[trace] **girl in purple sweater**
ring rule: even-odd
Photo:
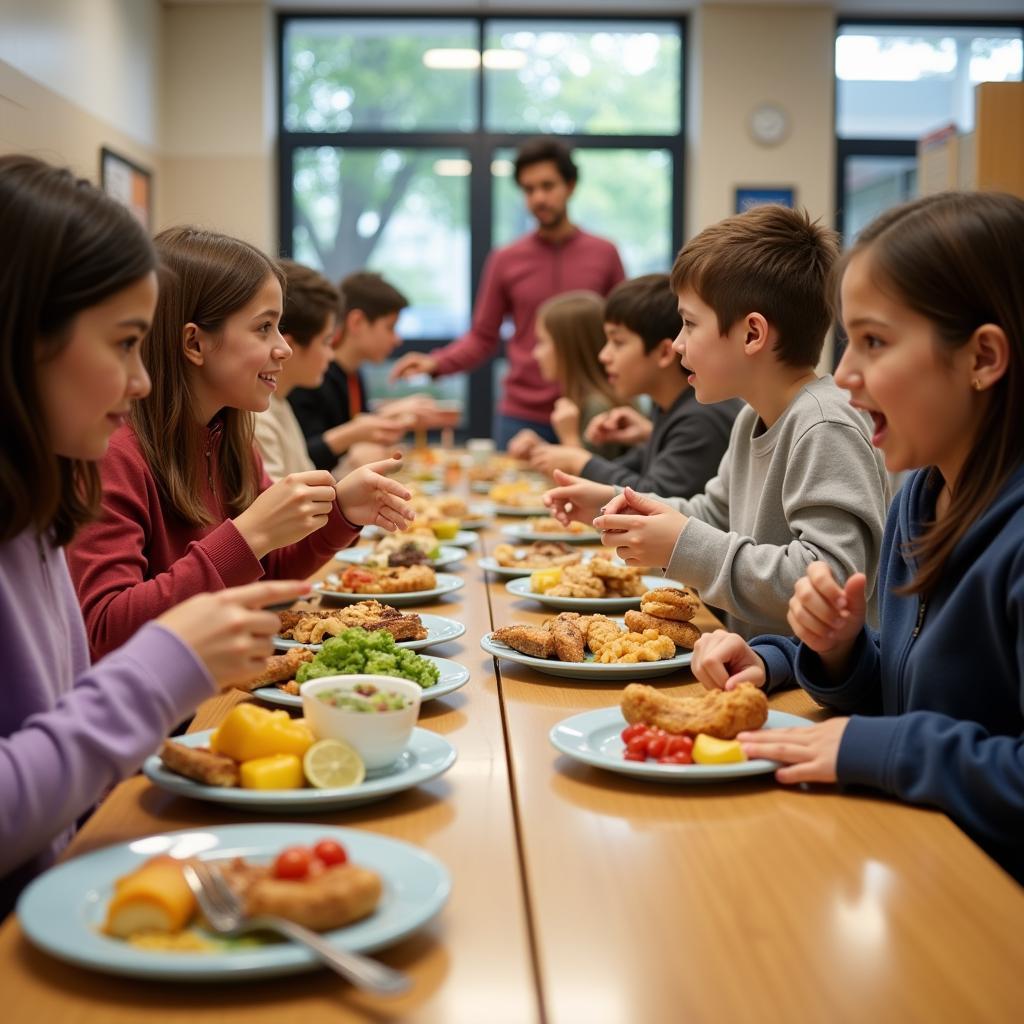
[[[298,582],[263,583],[191,598],[141,629],[122,647],[91,667],[84,627],[62,548],[95,512],[100,499],[96,464],[135,400],[144,397],[151,387],[140,353],[157,297],[156,257],[148,237],[127,210],[85,182],[28,156],[0,156],[0,417],[4,441],[0,454],[0,627],[5,652],[0,722],[0,919],[9,910],[20,888],[61,850],[78,819],[114,784],[134,771],[163,737],[204,699],[260,670],[270,652],[278,618],[260,606],[298,596],[306,588]]]

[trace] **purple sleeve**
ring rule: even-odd
[[[157,624],[144,626],[130,641],[76,678],[73,689],[58,700],[53,708],[27,717],[16,731],[0,739],[0,877],[44,850],[113,785],[137,770],[144,759],[158,749],[163,738],[203,700],[214,693],[213,682],[192,652],[177,636]]]

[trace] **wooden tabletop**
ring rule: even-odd
[[[171,985],[102,976],[59,963],[28,945],[12,916],[0,930],[0,989],[11,1021],[128,1022],[226,1021],[230,1022],[409,1021],[586,1024],[676,1021],[1017,1021],[1024,992],[1024,892],[942,815],[867,794],[780,787],[769,777],[729,784],[662,786],[588,768],[558,754],[547,741],[550,728],[568,714],[617,704],[621,689],[554,678],[483,654],[477,640],[494,625],[543,620],[540,606],[514,598],[476,566],[476,557],[500,539],[495,527],[460,567],[466,589],[422,610],[457,618],[468,626],[461,641],[430,650],[468,666],[472,680],[462,691],[423,706],[420,725],[446,736],[459,751],[456,766],[438,781],[375,804],[302,820],[347,825],[407,840],[438,856],[453,874],[452,899],[435,923],[379,956],[413,974],[414,990],[397,1001],[358,994],[328,972],[234,985]],[[77,837],[70,855],[155,832],[249,820],[223,807],[172,797],[137,776],[115,789]],[[801,691],[773,696],[772,707],[815,718],[823,715]],[[242,695],[234,693],[206,702],[192,728],[208,728]],[[657,682],[680,694],[697,685],[685,671]]]

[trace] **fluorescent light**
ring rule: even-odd
[[[514,166],[513,162],[507,159],[494,159],[491,164],[491,171],[492,175],[500,177],[508,177],[513,175],[514,171]]]
[[[439,176],[469,176],[473,167],[468,159],[451,158],[435,160],[433,167],[434,173]]]
[[[425,66],[432,69],[455,70],[472,70],[480,67],[481,57],[478,50],[465,48],[435,48],[424,51],[422,61]],[[484,51],[482,60],[484,67],[490,70],[516,70],[522,68],[527,63],[527,55],[524,51],[507,49],[490,49]]]

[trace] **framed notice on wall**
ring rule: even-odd
[[[781,205],[792,208],[795,201],[795,189],[791,187],[737,187],[735,191],[735,200],[734,213],[742,213],[756,206],[771,204]]]
[[[129,208],[148,231],[152,231],[152,175],[150,171],[114,152],[104,147],[101,151],[100,164],[100,186],[107,194],[121,202]]]

